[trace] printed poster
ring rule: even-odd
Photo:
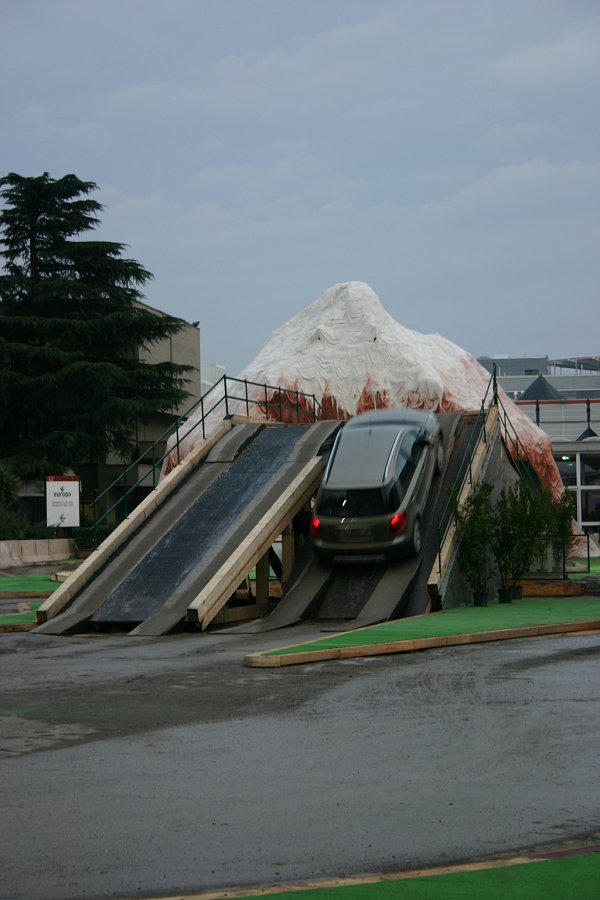
[[[46,476],[46,514],[48,527],[78,527],[80,523],[80,480],[78,476],[62,475],[64,476]]]

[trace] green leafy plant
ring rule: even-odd
[[[20,480],[8,466],[0,463],[0,540],[23,540],[26,533],[26,520],[16,507]]]
[[[458,535],[461,541],[460,554],[460,565],[474,593],[487,593],[494,573],[494,563],[491,548],[493,525],[493,510],[491,498],[493,486],[485,481],[474,485],[465,501],[455,509]]]
[[[573,508],[569,494],[565,491],[558,500],[554,498],[549,488],[545,488],[533,501],[533,514],[535,523],[534,536],[534,558],[537,558],[540,569],[546,569],[550,558],[555,568],[559,568],[562,564],[563,556],[568,554],[573,542]]]
[[[125,456],[134,442],[136,422],[158,412],[172,412],[186,397],[187,374],[193,368],[166,361],[152,365],[144,360],[142,351],[181,331],[182,320],[158,314],[144,306],[142,290],[153,276],[140,263],[124,256],[125,244],[89,238],[100,223],[101,204],[89,196],[98,186],[69,174],[55,180],[47,173],[30,178],[12,172],[0,179],[0,423],[0,459],[14,458],[23,477],[40,477],[59,466],[74,466],[84,461],[101,459],[113,450]]]
[[[493,523],[492,546],[503,588],[513,587],[530,567],[536,551],[536,505],[529,491],[523,483],[502,489],[493,509]]]

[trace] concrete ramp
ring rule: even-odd
[[[326,564],[319,561],[308,544],[297,559],[291,583],[275,610],[264,619],[235,627],[233,631],[247,633],[262,632],[292,625],[303,619],[336,622],[336,630],[355,629],[405,615],[413,615],[427,611],[429,602],[426,581],[418,593],[414,589],[425,559],[428,574],[438,549],[436,524],[439,508],[446,498],[446,490],[453,481],[469,435],[469,425],[461,426],[461,413],[447,413],[439,415],[446,451],[446,465],[443,473],[434,479],[422,524],[424,541],[422,555],[388,562],[382,557],[363,557],[358,560],[349,557]]]
[[[206,627],[289,520],[314,492],[321,476],[322,464],[319,449],[339,423],[324,422],[313,425],[271,426],[258,423],[236,426],[216,445],[204,462],[179,486],[73,600],[67,609],[36,629],[45,633],[62,633],[96,625],[116,625],[130,629],[132,634],[160,635],[174,628],[187,617]]]
[[[306,618],[314,601],[325,589],[332,576],[332,565],[320,561],[313,552],[310,544],[305,544],[297,555],[291,578],[284,595],[272,612],[264,618],[233,627],[227,630],[236,633],[260,633],[290,626]]]

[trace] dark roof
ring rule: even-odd
[[[545,379],[543,375],[539,375],[519,396],[519,401],[528,400],[561,400],[562,398],[560,393]]]

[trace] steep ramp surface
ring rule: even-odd
[[[307,618],[324,621],[348,622],[339,628],[358,628],[407,614],[406,609],[409,596],[421,569],[423,557],[433,559],[437,549],[436,512],[445,495],[445,490],[455,477],[457,462],[464,452],[464,442],[469,438],[467,433],[459,440],[461,413],[447,413],[439,415],[446,451],[446,465],[443,473],[434,479],[422,524],[424,544],[421,556],[401,559],[396,562],[385,562],[382,557],[362,558],[358,562],[349,558],[331,563],[321,563],[308,545],[297,561],[290,585],[275,610],[262,620],[237,627],[235,631],[247,633],[261,632],[288,626]],[[427,602],[414,605],[421,611],[426,611]]]
[[[133,634],[158,635],[169,631],[185,618],[188,607],[211,579],[228,561],[250,530],[267,516],[273,504],[310,461],[319,482],[321,462],[315,461],[320,445],[337,423],[328,422],[310,426],[235,426],[230,434],[239,436],[229,438],[225,460],[219,457],[218,445],[197,474],[190,477],[128,544],[118,559],[106,567],[102,584],[92,583],[67,612],[51,620],[39,629],[54,634],[72,630],[85,620],[98,625],[114,624],[133,627]]]

